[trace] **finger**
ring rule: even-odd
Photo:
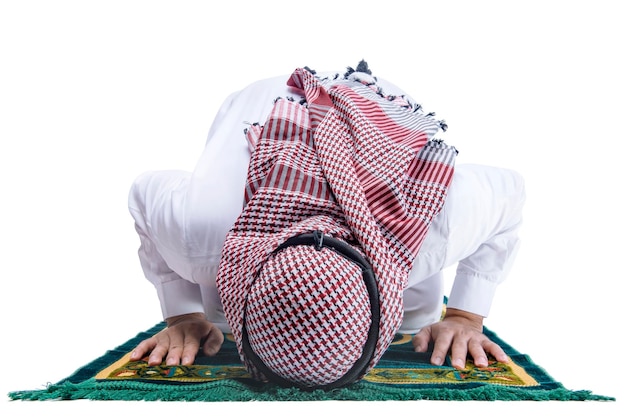
[[[469,342],[467,338],[457,335],[452,344],[451,350],[451,354],[452,366],[457,369],[461,370],[466,368],[466,362],[468,350],[468,344]]]
[[[475,366],[480,367],[488,367],[488,360],[487,355],[485,351],[483,343],[476,339],[472,339],[468,344],[469,353],[473,359]]]
[[[444,362],[452,343],[452,334],[445,332],[440,332],[434,342],[433,352],[431,356],[431,363],[434,365],[442,365]]]
[[[200,343],[197,338],[188,336],[185,339],[184,345],[182,350],[181,359],[181,364],[185,366],[189,366],[193,364],[196,356],[200,347]]]
[[[136,361],[141,359],[148,353],[153,350],[156,345],[156,340],[153,338],[149,338],[139,343],[131,353],[130,358],[131,361]]]
[[[425,352],[428,350],[428,346],[431,340],[432,334],[432,330],[430,326],[422,329],[413,337],[412,341],[414,348],[415,352]]]
[[[203,345],[203,353],[208,356],[214,356],[220,349],[224,341],[224,337],[222,331],[216,328],[210,331]]]
[[[148,366],[155,366],[160,365],[163,361],[168,352],[169,339],[166,335],[165,337],[159,337],[156,344],[152,350],[148,359]]]
[[[499,362],[505,363],[509,362],[509,357],[499,345],[491,340],[487,340],[483,345],[483,350],[487,353],[491,355]]]
[[[184,345],[183,335],[177,332],[171,332],[168,334],[169,338],[169,344],[167,345],[167,349],[166,366],[174,366],[179,365],[181,361],[181,357],[183,353]]]

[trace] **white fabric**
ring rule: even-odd
[[[443,269],[457,264],[456,274],[447,306],[478,314],[484,317],[488,315],[497,286],[506,278],[519,247],[518,231],[522,220],[522,209],[525,198],[524,183],[522,177],[514,171],[493,167],[458,163],[443,211],[433,222],[414,264],[405,293],[405,317],[401,331],[413,332],[439,319],[443,301]]]
[[[146,278],[156,286],[164,318],[192,312],[205,312],[208,319],[225,331],[229,330],[224,318],[215,284],[221,250],[225,237],[241,210],[249,156],[248,144],[243,132],[247,123],[264,122],[276,97],[293,95],[285,85],[287,77],[283,76],[257,82],[227,98],[218,113],[210,130],[205,149],[193,173],[178,171],[159,171],[143,173],[134,183],[129,194],[129,209],[134,219],[140,239],[139,257]],[[401,332],[412,332],[439,319],[443,294],[441,269],[460,262],[448,305],[478,314],[487,316],[496,287],[506,276],[518,245],[517,230],[521,221],[521,209],[524,199],[523,182],[520,176],[512,171],[475,165],[458,165],[444,208],[434,221],[416,259],[405,294],[405,316]],[[389,94],[402,94],[402,90],[383,80],[378,81]]]

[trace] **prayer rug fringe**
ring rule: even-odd
[[[614,398],[593,394],[586,390],[574,391],[563,388],[548,390],[539,389],[535,390],[500,386],[483,386],[464,389],[432,388],[390,389],[378,386],[357,386],[331,391],[321,391],[306,392],[296,389],[271,387],[255,390],[248,385],[234,380],[219,381],[203,384],[183,385],[155,384],[127,381],[100,383],[92,380],[76,384],[67,382],[51,385],[43,390],[13,392],[9,394],[10,399],[35,401],[50,400],[75,400],[79,399],[98,400],[157,401],[200,401],[209,402],[232,401],[305,401],[338,400],[356,401],[417,400],[472,401],[614,401]]]

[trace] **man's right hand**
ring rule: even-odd
[[[143,341],[131,353],[130,361],[137,361],[149,354],[148,365],[153,366],[159,365],[165,361],[166,366],[173,366],[181,364],[185,366],[192,365],[201,347],[204,355],[213,356],[218,352],[224,340],[222,331],[206,319],[203,313],[193,313],[167,318],[167,327],[152,337]]]

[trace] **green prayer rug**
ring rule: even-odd
[[[485,368],[477,368],[470,362],[465,370],[460,371],[452,367],[449,360],[442,366],[431,365],[429,361],[430,353],[414,353],[410,335],[398,334],[393,343],[377,365],[364,379],[348,387],[334,390],[305,392],[295,388],[281,388],[272,384],[259,382],[252,379],[240,361],[233,337],[227,333],[221,351],[215,357],[199,356],[193,366],[148,366],[145,361],[129,362],[130,351],[141,341],[164,328],[166,324],[162,322],[84,366],[68,377],[41,390],[10,392],[9,397],[15,400],[43,400],[66,399],[171,401],[300,401],[339,400],[363,401],[404,400],[478,400],[483,401],[504,400],[615,401],[612,397],[596,395],[588,391],[576,391],[568,390],[532,361],[528,355],[522,354],[503,341],[492,331],[484,329],[485,334],[500,345],[510,357],[510,362],[505,364],[493,361]]]

